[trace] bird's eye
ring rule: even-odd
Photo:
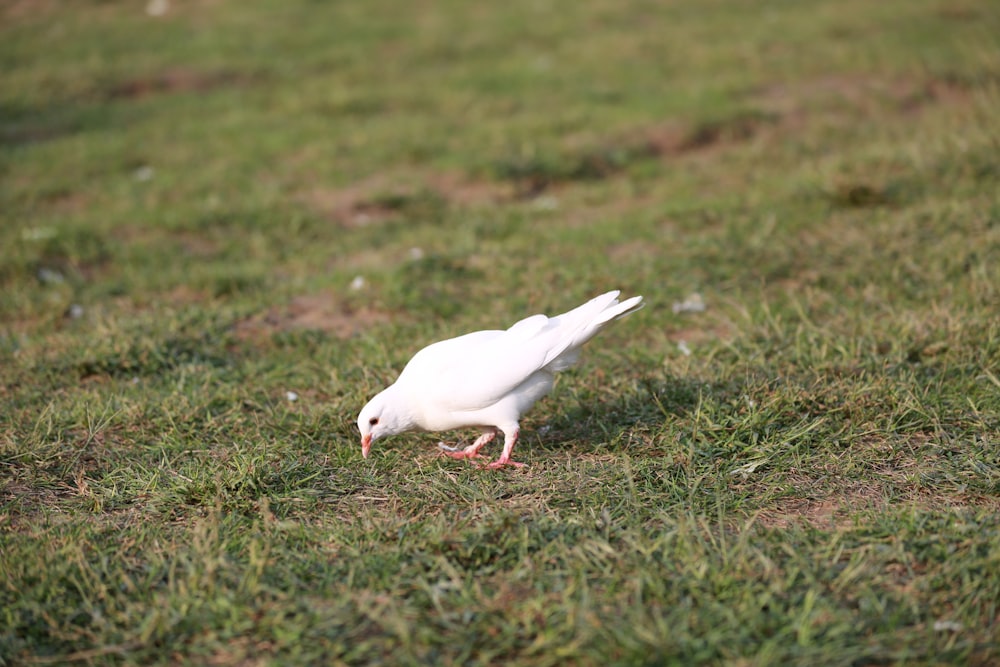
[[[369,424],[373,426],[379,423],[379,418],[377,417],[373,417],[369,420]]]

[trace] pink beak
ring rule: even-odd
[[[371,447],[372,441],[372,437],[370,433],[362,437],[361,444],[363,458],[367,459]]]

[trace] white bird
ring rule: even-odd
[[[439,445],[446,455],[460,459],[484,458],[478,452],[500,432],[505,436],[501,456],[487,467],[520,466],[524,465],[511,460],[511,454],[518,437],[520,417],[553,387],[555,373],[571,367],[578,359],[581,347],[609,323],[643,307],[642,296],[636,296],[619,303],[617,290],[603,294],[568,312],[551,318],[539,313],[524,319],[505,330],[479,331],[431,344],[415,354],[394,383],[371,399],[360,412],[358,419],[363,457],[367,458],[373,441],[383,437],[414,430],[442,431],[466,427],[482,428],[482,435],[472,444],[462,449]]]

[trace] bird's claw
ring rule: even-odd
[[[442,442],[438,442],[438,446],[442,454],[448,457],[456,459],[472,459],[485,458],[475,450],[468,448],[462,448],[449,446]]]

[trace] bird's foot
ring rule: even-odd
[[[456,447],[449,446],[442,442],[438,442],[438,446],[442,454],[451,458],[458,459],[469,459],[486,458],[477,452],[479,448],[472,445],[463,449]]]

